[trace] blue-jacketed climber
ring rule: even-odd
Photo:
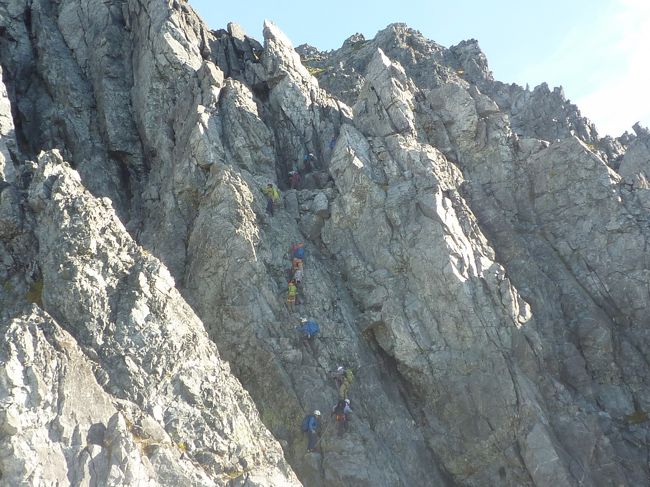
[[[307,452],[312,452],[316,451],[316,447],[318,442],[318,434],[320,427],[320,418],[321,414],[319,410],[314,410],[312,414],[307,415],[304,419],[302,425],[302,431],[308,434],[308,441]]]
[[[301,324],[299,329],[303,342],[307,343],[315,337],[319,332],[320,328],[317,322],[311,319],[301,318]]]

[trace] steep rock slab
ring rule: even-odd
[[[15,177],[15,171],[14,164],[11,152],[17,150],[14,132],[14,126],[10,103],[7,92],[6,87],[2,81],[2,68],[0,65],[0,181],[7,181],[12,182]]]
[[[221,486],[236,476],[254,485],[298,485],[278,446],[259,420],[254,405],[219,356],[214,344],[208,340],[201,323],[174,288],[174,281],[163,266],[134,243],[114,214],[108,200],[96,200],[81,186],[79,176],[66,165],[55,152],[41,155],[35,181],[30,191],[30,203],[37,214],[39,249],[38,259],[43,275],[43,303],[45,308],[76,337],[81,347],[97,364],[96,375],[101,386],[113,396],[133,403],[153,418],[202,470]]]
[[[143,195],[144,211],[132,225],[143,245],[160,257],[180,281],[186,270],[187,258],[187,244],[200,208],[212,166],[234,164],[269,179],[273,179],[275,155],[272,133],[262,122],[251,90],[240,81],[224,78],[224,73],[200,48],[210,36],[194,13],[183,4],[173,8],[159,2],[130,2],[129,7],[132,34],[131,45],[135,57],[133,102],[136,124],[141,134],[150,168]]]
[[[512,162],[515,157],[515,141],[506,116],[491,99],[484,95],[475,86],[465,87],[457,83],[445,83],[439,87],[424,92],[424,99],[418,104],[417,109],[419,114],[418,135],[420,139],[442,150],[447,157],[462,169],[471,184],[477,184],[486,197],[504,211],[513,213],[515,206],[510,188],[515,175],[512,169]]]
[[[638,409],[645,411],[648,407],[647,388],[638,386],[647,376],[645,345],[648,341],[647,326],[647,298],[650,277],[646,251],[650,228],[644,215],[642,198],[645,192],[641,189],[628,193],[620,190],[620,177],[575,138],[553,146],[530,159],[527,172],[529,187],[527,194],[521,197],[522,204],[530,204],[538,229],[588,296],[606,317],[576,324],[582,352],[592,373],[596,372],[599,379],[593,386],[599,403],[612,415],[622,418]]]
[[[528,344],[541,344],[527,307],[511,285],[503,269],[494,262],[494,253],[474,223],[474,217],[458,194],[461,174],[433,149],[419,144],[411,137],[394,135],[366,142],[354,129],[345,127],[332,162],[332,173],[342,194],[333,204],[332,217],[324,229],[324,240],[334,253],[343,255],[356,297],[362,302],[377,342],[398,361],[399,370],[416,386],[426,407],[428,424],[449,429],[446,436],[439,431],[431,440],[432,448],[441,455],[448,470],[457,477],[479,485],[498,475],[511,485],[565,483],[570,486],[586,475],[596,483],[611,476],[622,478],[621,471],[596,464],[577,473],[568,449],[548,425],[552,408],[542,399],[548,379],[537,366],[535,356],[542,350],[528,350]],[[614,454],[600,427],[592,422],[588,430],[572,430],[574,454],[588,459],[591,454],[587,445],[595,439],[600,454]],[[454,139],[468,141],[462,157],[478,162],[472,130],[459,121]],[[498,109],[476,91],[458,106],[476,111],[491,111],[498,115]],[[500,404],[486,404],[482,387],[499,391]],[[478,352],[478,362],[506,373],[481,373],[482,366],[466,369]],[[467,419],[462,425],[445,416],[445,403]],[[502,140],[498,132],[483,145],[496,161],[500,159],[491,142]],[[540,476],[538,465],[547,457],[556,459],[549,471]],[[377,127],[382,121],[356,120],[361,127]],[[490,411],[487,429],[481,429],[481,411]],[[357,112],[357,117],[372,117],[383,112]],[[469,456],[449,455],[449,451],[466,451],[471,450]],[[509,467],[498,473],[501,454]],[[558,383],[554,385],[556,394],[569,395]],[[531,454],[522,460],[516,451],[527,451]],[[507,201],[511,209],[515,205],[511,196]],[[480,453],[473,448],[479,440]],[[454,379],[470,374],[459,382]],[[452,292],[460,286],[464,292]],[[473,458],[473,465],[463,461]],[[349,248],[343,242],[354,242]]]
[[[209,118],[216,108],[220,91],[223,85],[223,73],[209,61],[204,61],[200,48],[202,44],[202,31],[198,19],[185,4],[173,6],[170,2],[130,1],[125,5],[128,13],[126,27],[130,32],[129,44],[133,61],[133,80],[132,101],[135,123],[141,138],[149,171],[143,190],[143,210],[131,226],[142,244],[161,259],[176,277],[182,275],[185,263],[185,245],[206,177],[206,171],[211,164],[224,158],[224,149],[220,136],[221,126]]]
[[[341,137],[348,148],[335,155],[331,169],[342,195],[332,204],[332,217],[324,227],[323,238],[329,249],[343,259],[350,288],[364,311],[367,330],[384,350],[397,361],[398,370],[411,385],[414,397],[413,405],[422,415],[423,431],[431,449],[440,456],[447,470],[454,476],[478,485],[497,474],[500,460],[511,465],[508,474],[513,484],[526,485],[528,477],[524,466],[512,467],[515,458],[507,450],[509,445],[515,444],[520,428],[525,429],[526,421],[520,418],[518,397],[524,394],[518,373],[503,350],[515,349],[522,345],[517,328],[529,320],[528,309],[511,286],[502,268],[492,261],[486,243],[470,226],[469,212],[458,197],[450,194],[459,175],[435,150],[414,146],[407,140],[375,141],[371,146],[352,128],[344,127]],[[499,394],[485,396],[486,389],[498,390]],[[498,323],[493,328],[486,323]]]
[[[644,327],[647,323],[647,297],[650,274],[646,251],[649,227],[647,222],[638,222],[627,209],[618,193],[620,177],[575,138],[552,146],[530,158],[526,172],[529,179],[529,195],[538,227],[556,247],[573,273],[616,322],[633,321]]]
[[[103,136],[103,144],[116,163],[120,165],[122,170],[130,174],[124,176],[122,183],[134,185],[130,189],[138,196],[139,183],[144,174],[142,149],[138,132],[134,123],[130,92],[133,82],[129,33],[124,27],[127,22],[123,9],[123,2],[113,2],[65,0],[58,7],[57,25],[67,45],[84,75],[91,85],[93,96],[96,102],[96,113],[98,128]]]
[[[3,408],[0,414],[0,443],[3,447],[0,462],[3,483],[7,485],[48,485],[63,484],[73,486],[91,485],[212,486],[217,485],[202,468],[197,468],[151,416],[144,414],[136,405],[118,400],[105,392],[95,379],[96,365],[86,356],[72,336],[39,308],[33,307],[31,311],[2,325],[1,330],[4,345],[0,364],[0,393],[3,398]]]
[[[323,90],[319,88],[318,83],[302,64],[289,39],[272,22],[265,22],[264,27],[265,43],[260,65],[265,70],[259,74],[265,82],[268,92],[269,113],[267,123],[274,130],[278,155],[281,159],[278,176],[285,180],[290,170],[301,167],[303,158],[308,153],[314,154],[316,168],[324,169],[331,150],[329,144],[331,139],[336,136],[341,123],[350,117],[349,107],[330,96]]]
[[[622,159],[618,172],[627,182],[637,188],[646,189],[650,186],[648,183],[648,177],[650,177],[650,131],[643,129],[638,123],[633,127],[638,136],[633,140]]]
[[[385,136],[397,133],[413,133],[415,129],[415,118],[413,114],[414,102],[414,96],[417,91],[414,84],[409,80],[401,66],[390,61],[381,50],[378,50],[369,65],[366,73],[367,81],[360,95],[360,99],[354,107],[355,125],[368,136]]]
[[[0,5],[0,25],[5,34],[0,37],[4,71],[10,99],[16,114],[15,125],[17,141],[24,153],[34,158],[42,149],[57,148],[66,154],[85,179],[87,187],[95,194],[110,197],[122,217],[128,216],[129,202],[123,190],[120,156],[107,149],[104,145],[102,129],[98,123],[97,100],[101,93],[94,94],[93,84],[78,61],[64,34],[66,26],[59,25],[59,9],[67,4],[61,5],[45,0],[31,2],[17,0]],[[97,9],[97,23],[109,26],[117,22],[106,9]]]
[[[635,385],[646,372],[638,357],[629,368],[616,358],[616,344],[620,340],[626,350],[634,349],[633,343],[644,336],[635,337],[626,330],[618,335],[615,324],[617,313],[603,304],[607,299],[593,299],[594,275],[567,265],[568,248],[575,247],[574,240],[588,242],[590,256],[607,267],[612,258],[604,256],[603,248],[614,247],[615,260],[628,255],[628,251],[618,252],[629,244],[636,249],[629,253],[637,257],[623,266],[641,278],[624,284],[637,290],[627,300],[644,294],[644,273],[634,262],[645,262],[639,253],[645,246],[644,231],[624,223],[643,220],[635,194],[624,205],[617,195],[617,177],[602,163],[583,163],[587,149],[576,142],[548,147],[548,143],[533,139],[520,139],[512,134],[507,120],[495,104],[471,86],[468,91],[456,84],[447,84],[426,93],[426,101],[420,109],[424,114],[418,130],[429,140],[443,148],[448,156],[457,158],[469,183],[463,188],[481,224],[493,241],[501,260],[533,306],[538,319],[533,323],[545,343],[542,353],[555,380],[565,381],[580,392],[579,402],[585,401],[591,418],[583,420],[592,425],[599,422],[599,415],[610,413],[621,419],[634,411],[631,390],[639,390],[636,386],[627,387],[625,381]],[[566,425],[571,413],[564,406],[556,408],[552,402],[547,402],[554,412],[550,417],[558,438],[565,444],[572,444],[574,431],[567,435]],[[544,201],[547,223],[562,228],[551,233],[541,232],[536,208],[531,203],[531,193]],[[626,459],[631,453],[608,422],[593,430],[598,437],[602,428]],[[427,117],[441,117],[443,130],[427,130]],[[604,465],[596,461],[590,468],[595,482],[602,478]],[[631,460],[630,482],[643,476],[640,465]],[[544,171],[547,156],[557,154],[555,170]],[[589,458],[588,446],[583,444],[581,455]],[[618,264],[606,272],[617,276]],[[636,306],[623,303],[621,309],[628,311]],[[602,223],[591,227],[592,218]],[[590,246],[594,239],[604,245]],[[556,194],[563,200],[551,203]],[[618,239],[620,226],[625,237]],[[608,413],[598,412],[603,405]],[[549,186],[562,189],[548,191]],[[599,158],[589,153],[594,162]],[[563,247],[558,256],[557,245]],[[546,393],[557,389],[553,385]]]

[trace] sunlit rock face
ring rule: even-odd
[[[0,472],[3,485],[320,486],[648,486],[648,334],[650,141],[643,126],[617,140],[599,139],[595,128],[559,90],[542,85],[531,90],[495,81],[476,40],[445,48],[401,24],[393,24],[369,40],[355,34],[339,50],[323,53],[305,45],[296,49],[276,25],[266,22],[260,43],[234,23],[218,31],[208,29],[185,2],[13,0],[0,6],[0,329]],[[348,431],[340,435],[330,413],[340,394],[330,373],[340,365],[355,371],[349,394],[353,411]],[[288,250],[296,242],[305,242],[304,275],[295,309],[286,307],[287,280],[292,273]],[[323,412],[317,451],[308,453],[301,419],[314,408]],[[300,340],[296,328],[302,316],[318,320],[321,333],[308,344]],[[270,216],[262,190],[271,181],[283,194]],[[292,188],[287,176],[300,170],[302,180]]]

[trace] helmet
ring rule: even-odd
[[[322,413],[318,410],[314,410],[313,414],[316,416],[320,416],[321,414]]]
[[[303,317],[301,317],[300,320],[302,323],[306,323],[307,322],[307,318]]]
[[[350,404],[350,400],[349,399],[345,399],[345,402],[348,406]]]
[[[338,366],[337,368],[337,372],[342,372],[344,369],[344,367],[342,366]]]

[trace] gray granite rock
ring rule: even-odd
[[[0,181],[6,181],[13,182],[15,179],[15,169],[11,152],[17,150],[15,138],[15,133],[12,114],[11,113],[11,107],[7,92],[6,87],[2,81],[2,68],[0,65]]]
[[[56,436],[50,433],[51,445],[32,445],[31,451],[56,451],[81,441],[74,435],[90,435],[105,448],[105,475],[108,483],[135,484],[147,481],[155,485],[224,485],[234,478],[250,479],[251,485],[299,484],[284,461],[280,448],[260,421],[255,406],[219,356],[215,345],[209,340],[201,322],[182,299],[167,268],[133,242],[113,212],[109,199],[94,199],[81,184],[79,176],[55,153],[42,153],[30,192],[30,204],[36,214],[39,264],[42,274],[42,305],[64,327],[75,335],[75,339],[66,334],[58,341],[67,341],[76,356],[69,366],[59,365],[55,358],[42,358],[38,366],[60,377],[63,384],[58,388],[49,377],[34,380],[34,384],[46,384],[65,397],[48,401],[55,408],[52,416],[36,403],[33,408],[46,431],[59,424]],[[63,455],[52,476],[74,477]],[[11,465],[27,476],[31,469],[15,460]],[[125,408],[130,413],[125,417],[115,414],[115,408]],[[82,463],[78,483],[88,481]],[[24,447],[20,457],[29,458],[31,449]],[[122,471],[115,472],[110,464],[117,461]],[[63,402],[67,409],[57,411],[56,404]],[[10,359],[20,364],[21,352]],[[50,325],[60,335],[59,325]],[[66,370],[76,371],[67,379]],[[100,422],[106,430],[99,434]],[[155,439],[163,439],[160,449]],[[141,448],[147,457],[140,458]],[[24,376],[14,370],[11,375]]]
[[[297,50],[274,23],[265,22],[262,45],[233,23],[220,30],[208,30],[184,0],[163,2],[135,0],[101,2],[12,0],[0,5],[0,305],[0,332],[6,345],[0,352],[0,469],[10,485],[299,485],[320,486],[647,485],[648,381],[647,295],[650,267],[644,252],[650,235],[647,130],[603,140],[559,88],[524,88],[495,81],[477,41],[468,40],[446,49],[402,24],[392,24],[371,39],[353,34],[339,50],[324,53],[303,45]],[[348,432],[339,437],[329,413],[340,395],[329,373],[343,364],[357,377],[348,393],[354,411]],[[296,308],[286,307],[287,281],[292,275],[288,249],[303,241],[307,250]],[[319,451],[308,455],[300,423],[306,411],[324,411]],[[302,316],[319,321],[321,334],[305,345],[295,330]],[[262,190],[271,181],[283,193],[269,216]],[[288,171],[302,171],[300,187],[288,190]]]
[[[181,447],[144,411],[135,405],[107,393],[97,381],[94,372],[96,366],[72,336],[61,328],[55,320],[36,306],[1,327],[5,347],[1,359],[3,409],[0,415],[1,470],[4,485],[53,485],[57,483],[74,486],[87,485],[172,485],[205,486],[218,485],[203,469],[192,463]],[[149,421],[156,424],[160,433],[151,437],[147,428],[141,427]],[[159,468],[162,460],[165,468]]]

